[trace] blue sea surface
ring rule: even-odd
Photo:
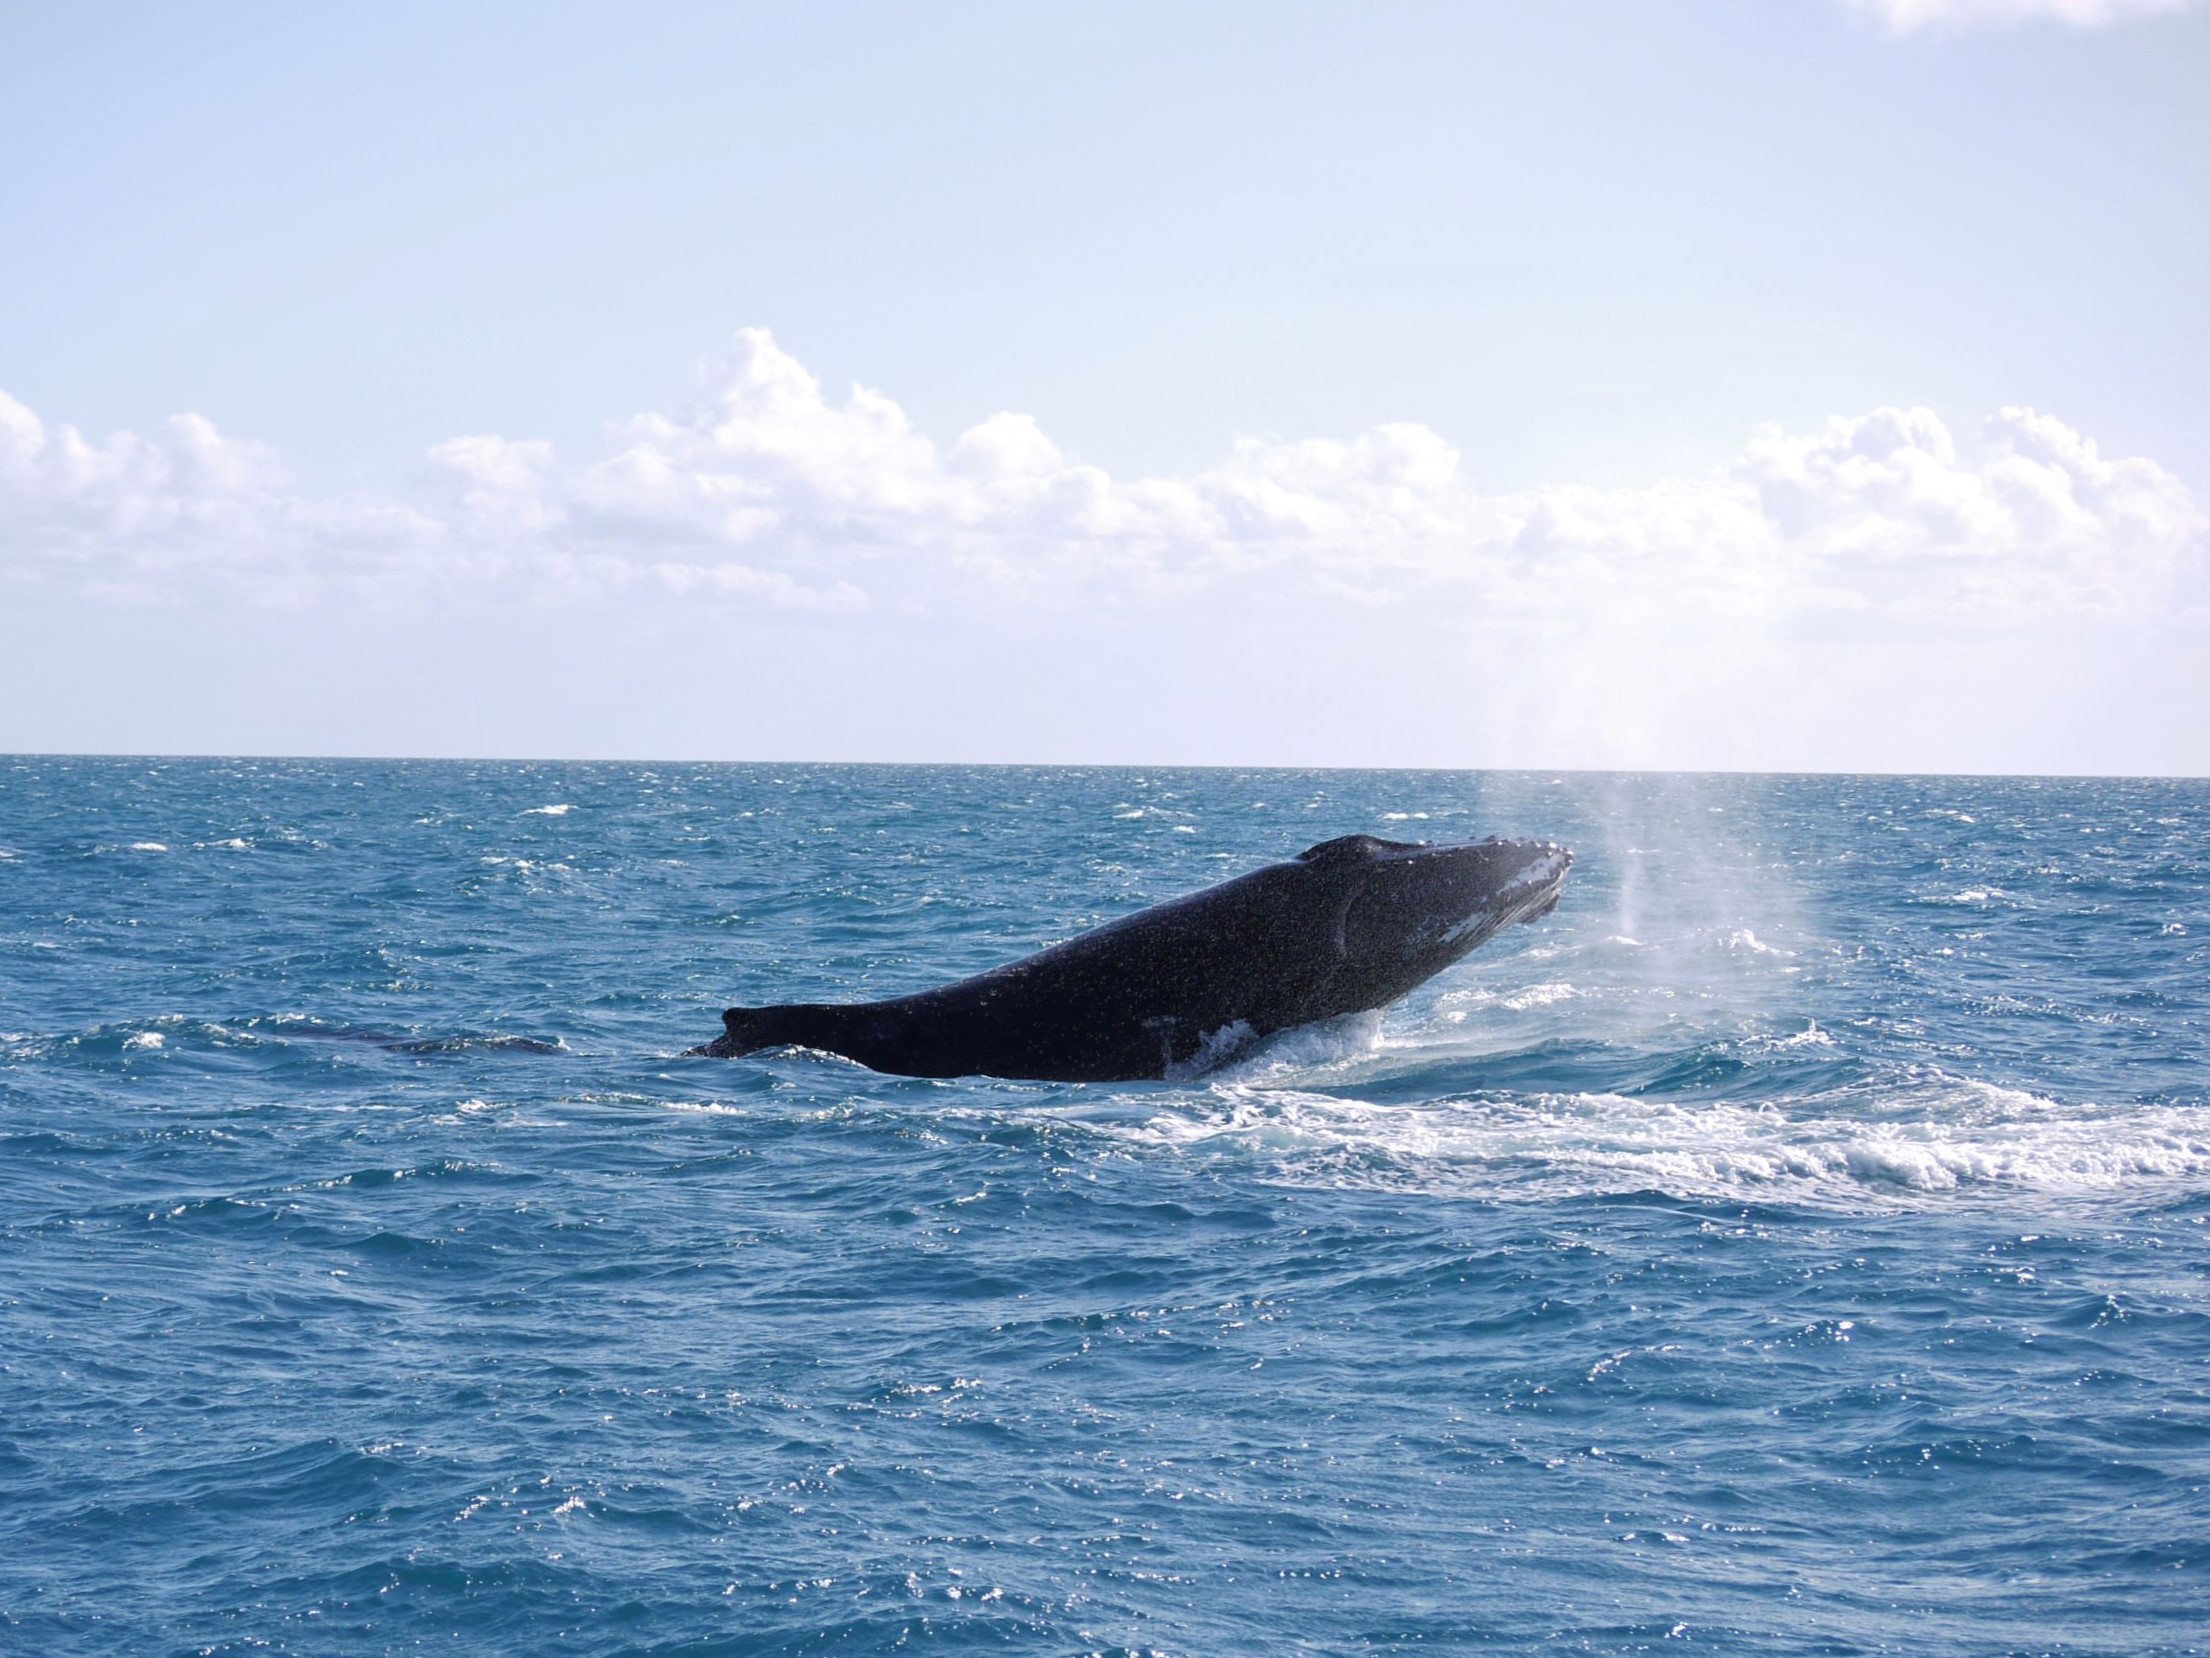
[[[0,758],[0,1650],[10,1654],[1344,1653],[2143,1654],[2210,1649],[2210,783],[2159,781]],[[1555,837],[1579,854],[1562,902],[1379,1016],[1285,1035],[1194,1081],[1123,1086],[893,1079],[820,1054],[687,1059],[727,1002],[870,997],[924,988],[1354,830],[1406,838]]]

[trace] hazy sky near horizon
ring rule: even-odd
[[[736,6],[0,7],[0,749],[1275,763],[2210,772],[2210,8],[2165,0],[1684,0],[1670,5]]]

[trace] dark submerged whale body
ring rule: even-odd
[[[1572,854],[1549,843],[1497,840],[1438,846],[1353,835],[1318,844],[1292,859],[1138,912],[1005,966],[932,991],[880,1002],[729,1008],[722,1036],[690,1053],[726,1058],[770,1047],[801,1046],[836,1053],[880,1072],[929,1077],[972,1075],[1067,1081],[1137,1080],[1187,1073],[1278,1030],[1386,1005],[1471,952],[1505,926],[1544,915],[1555,906]]]

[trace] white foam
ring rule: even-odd
[[[133,851],[155,853],[167,853],[169,849],[166,844],[150,841],[132,842],[128,849]]]
[[[1571,983],[1559,982],[1537,984],[1501,998],[1501,1005],[1508,1010],[1523,1011],[1548,1006],[1577,997],[1579,993]]]
[[[1917,902],[1933,905],[1975,907],[2010,901],[2012,895],[2000,888],[1991,886],[1975,886],[1948,895],[1932,894],[1919,896]]]
[[[1168,1109],[1091,1121],[1096,1131],[1156,1149],[1258,1162],[1264,1175],[1294,1184],[1409,1190],[1500,1199],[1661,1192],[1681,1197],[1885,1206],[1938,1201],[1973,1192],[2085,1197],[2210,1178],[2210,1115],[2183,1107],[2066,1105],[2027,1093],[1937,1073],[1888,1089],[1766,1103],[1672,1102],[1597,1093],[1549,1093],[1400,1105],[1378,1103],[1292,1086],[1269,1086],[1243,1066]]]
[[[525,810],[518,815],[543,815],[557,817],[566,815],[575,809],[571,803],[555,803]]]
[[[1369,1057],[1381,1047],[1383,1020],[1379,1012],[1360,1012],[1279,1032],[1243,1052],[1235,1052],[1233,1059],[1208,1077],[1217,1085],[1249,1084],[1261,1080],[1292,1076],[1306,1077],[1312,1073]]]
[[[126,1039],[123,1045],[126,1049],[139,1050],[158,1050],[165,1047],[165,1037],[160,1031],[145,1031],[133,1035]]]
[[[1438,998],[1437,1010],[1441,1019],[1450,1024],[1463,1024],[1473,1012],[1498,1008],[1510,1012],[1527,1012],[1583,997],[1585,993],[1569,982],[1551,981],[1533,984],[1511,991],[1480,988],[1447,992]]]
[[[1257,1033],[1247,1020],[1236,1020],[1202,1036],[1198,1050],[1188,1061],[1168,1066],[1166,1076],[1169,1081],[1184,1081],[1214,1071],[1249,1047]]]
[[[1815,1021],[1808,1021],[1806,1029],[1788,1036],[1770,1039],[1767,1044],[1770,1049],[1780,1051],[1811,1047],[1831,1048],[1837,1045],[1832,1034],[1820,1028]]]

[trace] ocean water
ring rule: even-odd
[[[2210,1651],[2210,794],[2204,782],[134,760],[0,758],[0,1651],[15,1653],[1668,1653],[2174,1653]],[[1563,902],[1378,1017],[1292,1034],[1189,1082],[1114,1086],[891,1079],[806,1053],[688,1060],[726,1002],[890,995],[967,973],[1143,905],[1347,833],[1559,838],[1579,853]]]

